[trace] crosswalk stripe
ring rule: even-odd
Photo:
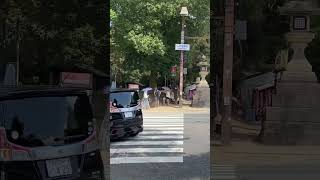
[[[144,118],[144,121],[153,122],[184,122],[184,119],[183,118],[179,118],[165,119],[160,120],[158,119],[151,119],[153,118],[146,120],[146,118]]]
[[[159,117],[149,116],[144,116],[144,119],[146,119],[150,120],[148,119],[153,120],[159,120],[173,119],[182,119],[185,117],[181,116],[174,116],[168,117],[170,116],[165,117],[166,118],[164,119],[164,117]]]
[[[171,163],[177,162],[181,163],[183,162],[183,158],[182,156],[172,157],[162,156],[158,156],[160,157],[124,157],[110,158],[110,164],[116,164],[139,163],[166,163],[173,162]]]
[[[130,139],[138,140],[145,139],[151,140],[150,139],[155,140],[166,139],[164,140],[171,139],[182,139],[185,137],[182,135],[164,135],[160,136],[162,135],[158,136],[160,135],[154,136],[146,136],[140,135],[136,137],[127,138]]]
[[[149,127],[143,130],[149,130],[147,131],[152,130],[159,130],[163,131],[168,130],[182,130],[185,128],[181,127],[164,127],[166,128],[162,127]]]
[[[143,135],[154,134],[158,135],[163,134],[183,134],[183,131],[144,131],[139,134]]]
[[[126,141],[116,142],[112,142],[111,145],[110,153],[112,156],[110,159],[110,164],[120,164],[143,163],[183,163],[183,156],[184,132],[184,121],[183,117],[172,117],[150,118],[144,117],[144,121],[143,126],[144,130],[138,135],[134,137],[129,137]]]
[[[144,127],[182,127],[185,125],[181,124],[153,124],[147,123],[149,124],[143,124]]]
[[[114,154],[115,153],[170,153],[172,152],[183,153],[183,148],[123,148],[121,149],[110,149],[110,153]]]
[[[183,145],[183,141],[127,141],[125,142],[116,142],[113,144],[111,145],[115,146],[119,146],[140,145]]]
[[[160,121],[162,122],[154,121],[149,121],[147,122],[145,121],[142,123],[147,124],[179,124],[183,125],[184,123],[184,121]]]

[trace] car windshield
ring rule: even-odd
[[[136,106],[138,105],[139,97],[139,96],[138,92],[134,91],[130,91],[126,92],[116,92],[110,93],[110,100],[112,104],[112,106],[119,108],[126,108]]]
[[[87,95],[73,95],[71,96],[37,97],[7,100],[0,102],[0,117],[3,121],[3,125],[6,129],[9,141],[24,146],[30,147],[52,145],[60,145],[72,143],[84,140],[88,135],[88,125],[91,120],[92,122],[93,116],[89,99]]]

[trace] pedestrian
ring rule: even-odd
[[[157,88],[155,92],[156,92],[156,97],[157,107],[161,106],[160,105],[160,101],[161,91]]]
[[[169,105],[171,97],[171,90],[166,90],[166,105]]]
[[[143,96],[143,107],[141,108],[146,109],[150,109],[149,97],[147,91],[144,91]]]
[[[175,86],[173,94],[175,103],[176,106],[178,103],[178,88],[176,87]]]

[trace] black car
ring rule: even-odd
[[[138,135],[139,133],[143,131],[143,114],[141,108],[141,104],[138,90],[130,89],[113,89],[110,93],[110,124],[111,124],[110,128],[111,136],[110,135],[111,140],[117,140],[125,137]]]
[[[0,175],[0,179],[9,180],[23,179],[28,180],[58,180],[62,179],[85,180],[104,180],[103,164],[98,144],[93,112],[90,101],[90,93],[87,89],[69,88],[47,88],[0,89]]]

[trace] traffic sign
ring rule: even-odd
[[[190,44],[175,44],[175,50],[186,51],[190,51]]]
[[[187,68],[184,68],[184,75],[187,75]]]

